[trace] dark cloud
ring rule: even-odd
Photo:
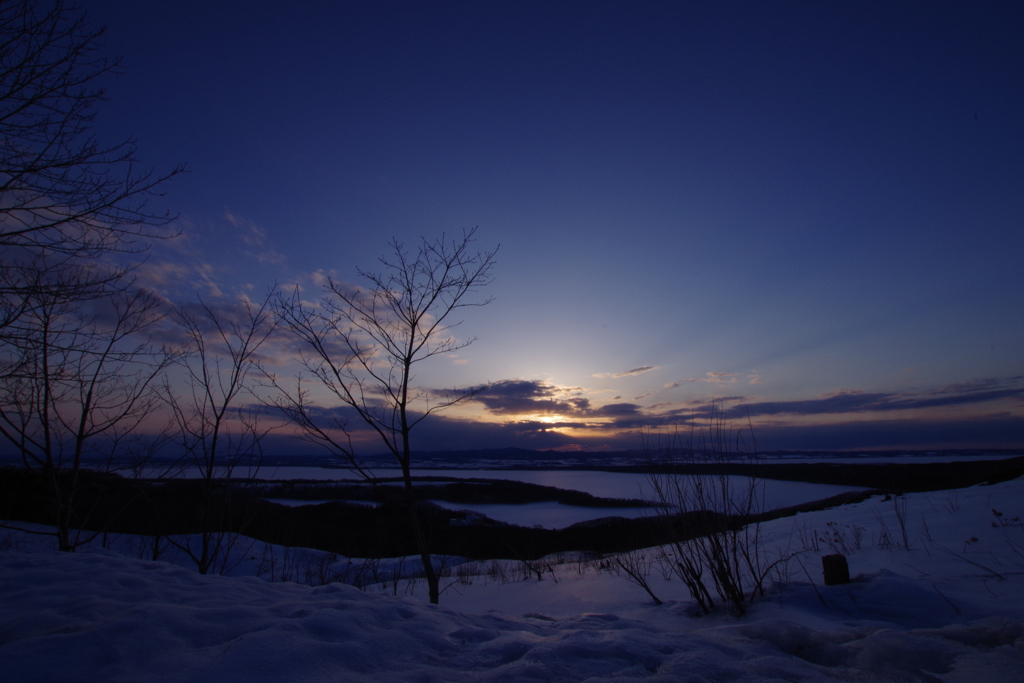
[[[502,380],[479,391],[472,400],[481,403],[493,415],[519,415],[542,414],[559,415],[578,420],[601,420],[602,424],[579,423],[580,427],[585,426],[593,428],[617,428],[637,426],[645,417],[642,407],[634,403],[613,403],[594,408],[588,398],[571,396],[571,390],[552,386],[540,380]]]
[[[548,384],[541,380],[501,380],[479,390],[471,400],[483,404],[488,411],[496,415],[546,414],[585,415],[590,409],[590,399],[571,396],[571,392]]]
[[[591,426],[584,422],[564,421],[550,423],[537,420],[512,420],[502,423],[485,422],[436,414],[419,423],[411,432],[411,444],[415,451],[444,450],[473,450],[512,447],[539,450],[559,448],[581,440],[580,436],[570,437],[557,429],[584,429]],[[347,421],[345,427],[351,436],[357,456],[373,455],[386,452],[386,447],[377,433],[370,429],[351,408],[315,409],[314,419],[321,428],[333,429],[336,425],[335,420]],[[328,453],[326,448],[283,430],[267,436],[263,443],[265,453],[272,455],[299,455]],[[583,443],[598,442],[582,437]],[[603,438],[601,434],[595,434],[595,439]]]
[[[508,397],[538,399],[551,397],[556,394],[556,388],[541,380],[516,380],[503,380],[489,384],[477,395],[484,395],[490,397]]]
[[[541,380],[503,380],[478,390],[471,400],[481,404],[493,415],[511,417],[505,422],[496,423],[437,414],[418,424],[412,434],[413,447],[418,450],[477,449],[514,447],[544,450],[579,443],[591,448],[635,448],[639,437],[619,437],[618,431],[639,428],[649,421],[640,406],[622,401],[594,408],[588,399],[573,395],[578,389],[552,386]],[[342,423],[352,437],[359,453],[370,454],[385,450],[378,435],[366,426],[355,410],[347,406],[332,407],[311,407],[310,411],[315,423],[322,428],[333,429]],[[529,419],[514,419],[517,415],[560,415],[558,422]],[[293,453],[309,452],[308,446],[295,436]],[[283,448],[286,440],[274,438],[274,449]],[[574,430],[572,437],[558,430]],[[412,413],[413,420],[421,414]]]
[[[955,420],[869,420],[805,426],[763,425],[753,427],[759,448],[766,450],[822,450],[972,448],[1024,448],[1024,417],[1000,414]],[[548,423],[537,421],[511,421],[500,424],[475,422],[438,416],[424,421],[414,433],[414,448],[422,450],[465,449],[514,447],[542,450],[580,443],[584,449],[634,450],[641,447],[640,429],[652,425],[651,417],[635,420],[632,425],[627,418],[602,426],[579,422]],[[554,430],[555,426],[578,429],[571,435]]]
[[[609,417],[613,418],[632,417],[637,417],[642,415],[640,407],[636,404],[630,403],[613,403],[586,412],[588,417],[599,417],[604,418]]]
[[[414,450],[465,450],[503,448],[509,447],[542,450],[557,448],[580,442],[580,436],[570,436],[556,430],[560,428],[586,429],[587,423],[569,421],[550,423],[534,420],[512,420],[501,423],[482,422],[436,415],[420,423],[411,435]]]
[[[938,407],[945,406],[987,402],[1007,398],[1019,398],[1024,397],[1024,389],[1004,389],[982,392],[977,392],[958,395],[938,396],[927,398],[892,400],[886,409],[891,410]]]
[[[600,407],[577,395],[578,389],[553,386],[541,380],[503,380],[483,388],[472,398],[493,415],[509,418],[503,422],[488,422],[439,414],[421,422],[411,434],[415,450],[464,450],[514,447],[541,450],[579,445],[588,450],[640,448],[642,429],[668,424],[680,425],[695,424],[697,428],[721,418],[746,428],[746,417],[777,418],[775,423],[754,424],[754,434],[761,448],[769,450],[838,450],[906,448],[1011,448],[1024,446],[1024,419],[1008,413],[955,419],[898,419],[898,411],[985,403],[1007,398],[1024,400],[1023,377],[1003,380],[974,380],[917,393],[875,392],[849,392],[803,401],[740,403],[742,396],[725,397],[712,402],[668,403],[646,407],[620,400]],[[350,407],[313,409],[316,422],[326,427],[345,420],[361,452],[369,454],[384,450],[378,436],[367,428]],[[308,452],[310,447],[294,437],[289,441],[280,433],[267,443],[267,451]],[[785,425],[786,416],[818,416],[833,415],[831,424]],[[516,418],[523,415],[559,415],[559,422]],[[835,421],[845,414],[862,416],[856,420]],[[872,413],[887,419],[863,419]]]
[[[315,425],[324,429],[334,428],[337,424],[342,424],[357,430],[362,428],[362,419],[357,410],[347,405],[330,407],[308,406],[307,410]],[[286,418],[281,410],[274,407],[273,411]]]
[[[1024,448],[1024,417],[1001,414],[956,420],[869,420],[805,426],[767,425],[755,426],[754,433],[760,449],[767,450],[835,450],[977,448]],[[638,428],[651,425],[648,420],[632,429],[596,427],[582,422],[547,423],[538,421],[511,421],[503,423],[487,423],[436,415],[420,423],[412,434],[413,448],[418,451],[495,449],[510,447],[540,450],[560,448],[578,444],[585,450],[637,450],[643,445]],[[264,451],[269,454],[324,453],[320,448],[296,438],[279,433],[270,436],[264,443]],[[357,452],[367,455],[386,450],[375,436],[360,441]],[[556,431],[554,427],[572,427],[578,430],[571,435]]]
[[[1006,385],[1018,382],[1020,378],[1015,377],[1004,380],[981,380],[951,385],[920,394],[898,393],[894,392],[880,393],[845,392],[829,397],[800,401],[744,403],[733,406],[728,412],[728,416],[735,418],[748,416],[785,415],[812,415],[893,411],[922,409],[982,403],[1007,398],[1024,398],[1024,387]]]
[[[1024,376],[1015,376],[1007,378],[994,378],[972,379],[965,382],[955,383],[933,390],[928,393],[935,394],[962,394],[987,391],[1006,388],[1010,388],[1024,380]]]
[[[956,420],[887,420],[847,422],[836,424],[801,426],[764,426],[754,427],[759,447],[765,450],[845,450],[868,449],[936,449],[969,448],[1024,448],[1024,417],[1001,414]]]
[[[811,415],[837,413],[859,412],[865,410],[876,409],[892,398],[895,394],[876,393],[872,394],[862,393],[845,393],[825,398],[800,401],[762,402],[736,405],[728,411],[730,417],[734,417],[789,414],[790,415]]]

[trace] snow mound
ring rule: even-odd
[[[247,578],[204,576],[170,564],[129,559],[105,550],[72,554],[0,554],[0,669],[10,681],[219,681],[230,682],[293,681],[676,681],[1019,681],[1024,659],[1024,623],[1015,618],[993,617],[934,628],[901,629],[867,620],[825,631],[769,615],[756,622],[709,623],[706,629],[682,631],[606,613],[583,614],[557,620],[499,614],[466,615],[406,598],[385,598],[339,584],[315,587]],[[855,597],[907,595],[906,578],[881,572],[853,589]],[[871,617],[875,607],[864,599],[864,616]]]

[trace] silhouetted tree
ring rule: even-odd
[[[33,0],[0,3],[0,248],[94,258],[110,251],[139,251],[172,216],[147,210],[146,201],[163,181],[183,170],[179,167],[164,175],[138,170],[133,139],[106,146],[98,141],[91,130],[97,106],[104,98],[104,90],[98,83],[100,78],[116,70],[119,61],[97,55],[104,30],[89,27],[84,12],[59,2],[42,4]]]
[[[26,468],[37,474],[52,513],[47,516],[56,529],[59,550],[70,551],[91,538],[80,533],[88,521],[89,510],[75,503],[82,469],[111,469],[139,443],[136,429],[153,411],[158,401],[152,385],[171,361],[171,355],[150,343],[145,334],[162,316],[159,299],[139,289],[119,288],[109,296],[84,303],[78,296],[61,296],[61,291],[38,290],[27,297],[27,310],[8,331],[7,343],[0,347],[0,367],[6,369],[0,377],[0,435],[16,450]]]
[[[147,250],[150,239],[165,236],[170,214],[148,210],[147,203],[164,181],[182,171],[180,166],[163,175],[138,168],[133,139],[114,144],[102,144],[91,131],[98,104],[105,98],[100,80],[117,69],[118,61],[99,55],[103,30],[90,27],[82,10],[59,2],[0,1],[0,344],[16,321],[41,300],[99,299],[131,283],[125,275],[132,265],[99,263],[108,254],[136,254]]]
[[[475,339],[457,340],[451,334],[454,313],[463,307],[487,305],[492,299],[473,300],[470,296],[491,281],[496,251],[480,252],[470,251],[476,229],[464,232],[461,239],[424,241],[414,253],[393,239],[390,256],[380,258],[383,272],[357,271],[367,286],[352,287],[331,279],[318,306],[303,302],[297,289],[292,297],[278,297],[278,317],[304,342],[301,362],[323,388],[352,411],[377,434],[401,468],[410,519],[423,565],[431,603],[439,602],[439,579],[431,561],[430,550],[417,507],[410,470],[412,455],[409,435],[415,426],[432,414],[466,400],[482,389],[426,392],[413,386],[415,365],[433,357],[454,352],[471,344]],[[302,429],[307,438],[346,460],[352,468],[368,476],[357,458],[345,420],[322,421],[301,381],[294,391],[282,391],[279,407]]]
[[[173,216],[146,207],[163,182],[183,170],[180,166],[163,175],[138,168],[133,139],[106,145],[94,135],[92,125],[105,92],[99,81],[117,71],[118,61],[100,55],[103,28],[90,28],[83,10],[57,1],[16,0],[0,2],[0,423],[4,437],[14,445],[26,466],[38,473],[52,497],[60,549],[71,550],[77,542],[68,535],[76,516],[74,501],[84,456],[111,458],[128,447],[151,448],[154,441],[139,441],[133,429],[153,407],[152,385],[170,357],[147,340],[148,330],[162,315],[155,297],[133,287],[132,260],[147,249],[151,239],[169,235],[165,229]]]
[[[172,316],[187,337],[188,345],[179,363],[184,371],[184,395],[177,395],[168,380],[162,393],[174,416],[174,440],[181,446],[184,463],[196,467],[203,483],[202,496],[199,502],[200,528],[194,543],[188,537],[168,540],[188,554],[202,574],[221,568],[236,535],[224,533],[222,526],[231,522],[230,481],[238,468],[245,469],[245,478],[254,478],[262,460],[261,444],[269,429],[260,421],[262,405],[253,393],[252,372],[258,368],[258,352],[277,326],[270,307],[272,293],[258,303],[242,297],[232,306],[218,308],[200,300],[198,305],[176,308]],[[252,399],[247,407],[238,404],[247,395]]]

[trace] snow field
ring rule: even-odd
[[[41,546],[37,538],[0,534],[10,549],[0,553],[0,671],[11,681],[327,681],[927,681],[1018,682],[1024,670],[1024,529],[1024,484],[1013,481],[992,486],[883,499],[773,521],[762,526],[769,552],[793,554],[769,600],[758,601],[742,620],[721,610],[707,617],[689,618],[692,605],[681,582],[652,576],[652,585],[665,604],[657,607],[638,586],[582,560],[554,566],[542,576],[514,582],[466,576],[443,593],[440,608],[421,603],[421,586],[409,597],[385,597],[337,583],[316,587],[244,577],[203,576],[168,563],[138,560],[99,548],[73,554],[28,551]],[[852,584],[822,586],[819,557],[837,549],[849,556]]]

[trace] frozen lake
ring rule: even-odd
[[[599,508],[568,506],[553,501],[519,504],[484,504],[478,505],[455,503],[436,500],[432,502],[444,507],[457,510],[470,510],[481,513],[494,520],[522,526],[537,526],[549,529],[560,529],[581,522],[613,516],[632,518],[658,514],[658,508]]]
[[[538,525],[548,528],[560,528],[580,522],[603,517],[616,516],[632,518],[659,513],[657,508],[596,508],[569,506],[554,502],[545,502],[516,505],[500,504],[468,505],[436,501],[440,505],[453,509],[466,509],[480,512],[495,520],[528,526]],[[485,475],[491,478],[507,479],[586,492],[599,497],[653,499],[654,495],[647,475],[626,473],[566,471],[524,471],[520,472],[492,472]],[[762,492],[765,509],[775,509],[823,499],[848,491],[863,490],[862,488],[807,483],[764,480]],[[729,477],[731,490],[744,493],[750,480],[743,477]],[[504,473],[511,476],[491,476]]]
[[[413,476],[510,480],[585,492],[598,497],[615,498],[654,498],[648,475],[643,474],[590,471],[538,470],[474,470],[413,470]],[[542,526],[546,528],[562,528],[576,523],[604,517],[615,516],[633,518],[657,513],[657,509],[648,507],[632,508],[576,507],[553,502],[542,502],[519,504],[463,504],[437,500],[432,502],[450,509],[476,511],[494,520],[526,526]],[[862,487],[765,480],[762,493],[765,509],[775,509],[823,499],[849,491],[863,490]],[[277,468],[259,473],[262,479],[309,479],[324,480],[353,479],[347,471],[322,468]],[[730,477],[730,486],[737,491],[745,490],[748,480],[744,477]],[[377,469],[373,473],[381,477],[401,476],[398,470]]]

